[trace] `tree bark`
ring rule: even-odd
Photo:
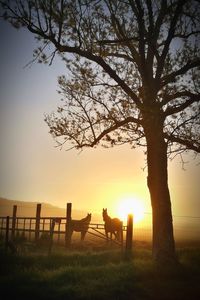
[[[153,242],[152,249],[153,257],[155,261],[162,264],[166,262],[176,262],[175,246],[173,230],[173,223],[172,216],[170,195],[168,185],[168,176],[167,153],[167,144],[164,138],[163,131],[163,121],[161,117],[155,115],[145,119],[144,125],[144,129],[146,134],[147,148],[147,158],[148,172],[147,183],[150,193],[152,209],[152,221],[153,231],[152,244]]]

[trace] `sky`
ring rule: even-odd
[[[115,213],[119,207],[119,203],[126,199],[134,199],[143,206],[145,212],[151,212],[150,198],[146,183],[147,171],[143,149],[131,149],[129,145],[109,149],[99,148],[85,150],[81,152],[60,150],[49,133],[49,129],[44,121],[44,114],[54,112],[60,100],[60,96],[57,92],[58,88],[57,77],[62,74],[67,75],[67,70],[63,64],[57,57],[51,66],[35,63],[27,67],[23,67],[33,59],[32,52],[36,45],[33,35],[24,30],[16,30],[6,23],[0,20],[0,114],[0,138],[1,142],[0,163],[0,197],[16,200],[28,201],[45,202],[65,208],[67,202],[72,202],[73,208],[85,210],[90,212],[101,213],[103,207],[107,207],[110,212]],[[182,216],[200,216],[200,190],[199,186],[200,166],[189,154],[184,156],[186,162],[184,171],[180,160],[177,156],[173,161],[169,161],[169,186],[171,195],[173,215]]]

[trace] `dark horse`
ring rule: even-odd
[[[123,224],[121,220],[117,218],[110,218],[112,217],[108,216],[107,209],[103,209],[103,214],[102,212],[104,223],[105,221],[105,233],[108,241],[108,234],[110,231],[110,239],[112,239],[112,235],[114,235],[116,240],[121,241],[122,239],[122,226]]]
[[[91,219],[91,212],[90,214],[88,213],[86,217],[80,220],[71,220],[71,236],[73,232],[73,231],[80,232],[81,232],[81,241],[83,241],[88,230]]]

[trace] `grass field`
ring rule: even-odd
[[[173,268],[167,267],[160,269],[153,264],[151,257],[151,250],[148,244],[136,244],[133,250],[133,256],[129,261],[125,260],[120,250],[116,249],[93,251],[87,249],[83,251],[79,250],[67,251],[63,248],[54,248],[52,253],[49,257],[46,251],[38,249],[20,254],[14,255],[5,252],[4,248],[1,246],[0,255],[0,294],[1,299],[69,299],[88,299],[101,300],[106,299],[110,300],[114,299],[161,300],[195,300],[200,299],[200,247],[191,245],[180,245],[177,250],[180,266]]]

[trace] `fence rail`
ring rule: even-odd
[[[13,235],[17,232],[31,232],[35,233],[36,229],[35,230],[36,221],[36,217],[16,217],[15,220],[15,228],[13,229],[12,225],[13,221],[13,217],[9,217],[9,232],[13,234]],[[58,224],[58,229],[54,229],[54,233],[59,235],[63,234],[63,236],[66,232],[65,227],[67,223],[67,218],[63,217],[41,217],[40,219],[39,226],[39,230],[38,228],[39,234],[45,233],[49,232],[52,221],[56,219],[60,219],[62,223]],[[0,217],[0,234],[2,235],[5,231],[7,227],[7,217]],[[105,225],[102,223],[90,223],[89,228],[89,229],[98,230],[105,230]],[[127,226],[123,225],[122,229],[123,231],[127,231]]]
[[[71,246],[71,222],[73,221],[71,217],[71,213],[72,207],[71,203],[67,203],[66,217],[41,217],[41,204],[37,204],[35,217],[17,217],[17,207],[15,204],[13,207],[13,213],[12,217],[8,216],[4,217],[0,217],[0,232],[1,236],[5,236],[6,248],[10,240],[14,240],[17,235],[18,237],[20,233],[29,241],[38,241],[42,234],[48,234],[51,240],[51,247],[53,242],[57,240],[57,243],[63,243],[64,241],[66,247]],[[120,242],[113,239],[105,235],[105,225],[102,223],[90,223],[87,228],[87,232],[92,235],[106,240],[110,240],[123,247],[123,232],[126,231],[126,239],[130,240],[126,241],[126,248],[130,250],[132,246],[132,229],[133,225],[131,222],[127,222],[127,225],[123,225],[121,232],[122,233]],[[133,217],[130,215],[129,219]]]

